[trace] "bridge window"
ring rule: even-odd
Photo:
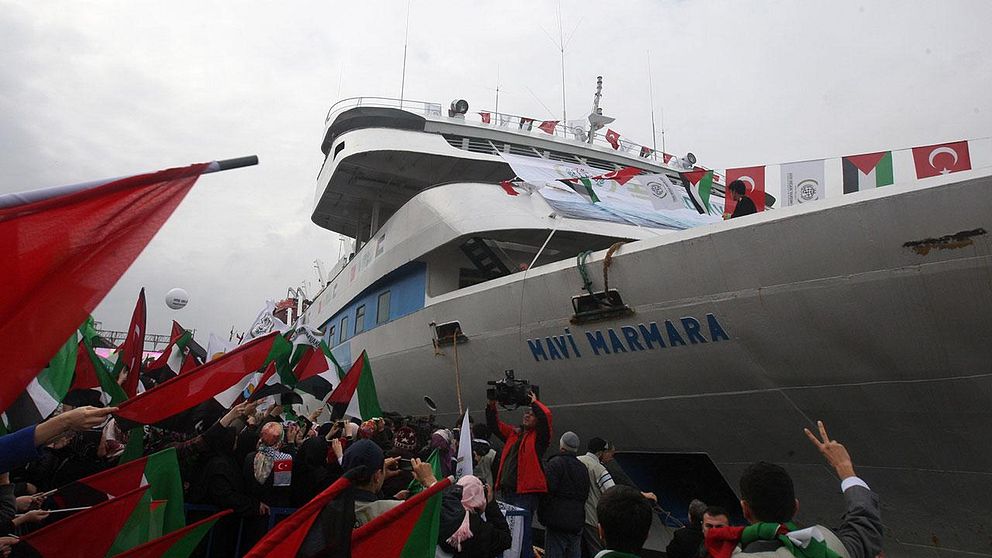
[[[356,311],[355,334],[361,333],[365,328],[365,323],[366,305],[360,305]]]
[[[348,332],[349,319],[347,315],[341,318],[340,325],[340,342],[344,342],[347,338]]]
[[[376,324],[381,324],[386,322],[389,320],[390,302],[390,291],[385,291],[378,296]]]

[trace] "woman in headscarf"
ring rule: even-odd
[[[458,558],[493,558],[500,555],[513,544],[509,527],[502,512],[492,496],[491,487],[485,487],[476,476],[466,475],[459,479],[456,485],[445,491],[442,503],[441,522],[439,533],[439,544],[440,548]]]
[[[450,430],[444,429],[438,429],[433,433],[428,447],[425,451],[429,454],[436,450],[438,454],[440,470],[442,476],[449,476],[453,474],[454,470],[454,453],[452,450],[452,434]]]

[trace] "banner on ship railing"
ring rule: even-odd
[[[605,171],[580,164],[507,154],[501,154],[517,176],[545,199],[559,215],[570,218],[589,219],[657,228],[680,230],[721,220],[713,215],[701,215],[693,208],[683,185],[665,174],[649,174],[639,175],[622,182],[605,177]]]

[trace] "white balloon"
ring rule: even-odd
[[[176,310],[181,309],[186,306],[189,301],[189,295],[183,288],[173,288],[166,294],[165,301],[167,306],[171,309]]]

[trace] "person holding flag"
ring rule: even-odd
[[[77,432],[100,426],[106,421],[108,416],[118,410],[116,407],[100,408],[86,406],[72,409],[34,426],[29,426],[8,435],[0,436],[0,473],[6,472],[39,458],[37,449],[57,437],[67,432]]]

